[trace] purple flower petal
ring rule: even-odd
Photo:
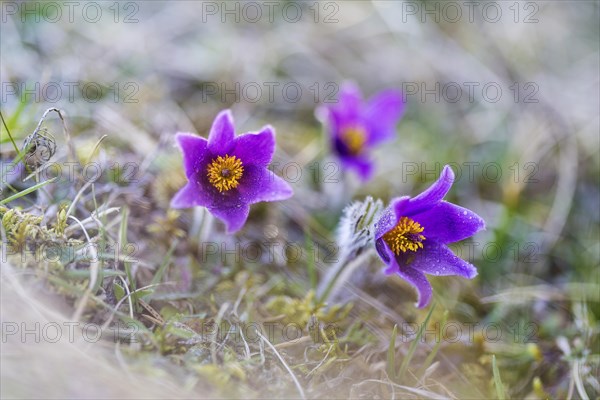
[[[454,254],[446,245],[434,242],[429,243],[425,242],[424,248],[416,253],[408,254],[396,258],[396,261],[401,268],[404,265],[424,273],[437,276],[442,276],[455,275],[470,279],[474,278],[477,274],[476,268],[471,264],[463,260]]]
[[[196,181],[192,180],[177,192],[171,201],[170,206],[172,208],[188,208],[198,206],[208,207],[212,202],[212,197],[209,192],[205,191]]]
[[[364,104],[359,88],[354,83],[346,82],[341,86],[337,104],[318,108],[316,114],[319,119],[324,120],[331,139],[332,149],[342,161],[345,168],[352,169],[356,171],[363,182],[368,180],[373,176],[374,165],[366,156],[370,147],[392,137],[395,132],[395,125],[402,115],[404,108],[404,103],[400,92],[391,90],[381,92],[370,100],[368,104]]]
[[[424,229],[422,233],[428,240],[432,240],[443,243],[451,243],[459,241],[472,236],[485,227],[485,223],[482,218],[473,212],[467,209],[445,201],[441,202],[429,210],[421,213],[412,217],[415,221],[419,222]]]
[[[319,121],[321,121],[328,131],[332,141],[339,136],[341,122],[339,113],[337,113],[334,106],[326,106],[322,105],[315,110],[315,115]]]
[[[230,110],[224,110],[218,114],[213,123],[209,134],[208,145],[209,150],[213,153],[222,155],[230,152],[234,145],[235,128],[234,127],[233,118]]]
[[[355,121],[359,118],[361,109],[362,97],[360,90],[356,85],[350,82],[346,82],[341,85],[338,103],[332,109],[335,114],[335,118],[337,121],[339,126],[345,122],[350,121]]]
[[[404,203],[396,203],[395,210],[397,217],[406,216],[411,216],[427,210],[439,203],[445,196],[450,189],[454,180],[455,175],[451,168],[447,164],[443,169],[440,176],[437,181],[432,184],[429,188],[417,196]]]
[[[391,260],[389,256],[388,257],[387,247],[383,239],[376,239],[375,242],[376,251],[385,263],[389,263]]]
[[[185,174],[188,179],[197,173],[201,165],[203,165],[208,154],[207,149],[207,140],[194,134],[181,132],[176,134],[175,138],[183,154],[183,161]]]
[[[290,186],[267,169],[275,148],[274,130],[269,125],[256,133],[247,133],[235,138],[233,119],[229,110],[225,110],[217,115],[211,129],[208,140],[189,134],[177,134],[177,140],[183,154],[188,183],[173,197],[171,204],[172,208],[186,208],[196,206],[203,206],[226,224],[228,233],[232,233],[241,229],[249,214],[249,205],[261,201],[273,201],[286,199],[292,196],[292,190]]]
[[[261,168],[251,165],[246,168],[238,190],[243,201],[249,203],[254,203],[264,201],[276,201],[288,199],[293,195],[293,191],[287,182],[277,176],[271,171],[265,168]]]
[[[267,166],[271,161],[275,148],[275,136],[273,128],[270,126],[265,126],[257,133],[246,133],[235,138],[235,147],[232,154],[241,159],[244,165],[252,165]]]
[[[284,200],[289,198],[293,195],[293,191],[289,184],[284,180],[276,175],[271,171],[267,171],[269,176],[268,183],[266,183],[260,196],[257,201],[264,201],[268,202]]]
[[[374,145],[393,138],[396,133],[396,124],[403,114],[405,106],[401,93],[394,90],[386,90],[378,94],[369,100],[364,115],[365,120],[370,132],[368,140],[368,145]]]
[[[419,301],[417,306],[421,308],[428,304],[431,298],[431,287],[424,274],[441,276],[455,275],[471,279],[477,275],[477,270],[473,265],[456,256],[445,244],[461,240],[470,237],[485,227],[485,223],[478,215],[467,209],[442,200],[450,188],[454,179],[454,174],[449,166],[445,166],[439,179],[425,191],[414,198],[402,197],[394,199],[376,223],[375,230],[375,246],[379,255],[387,265],[386,274],[397,273],[416,287],[419,294]],[[394,228],[404,216],[413,221],[403,221],[399,230],[393,235],[402,235],[392,240],[407,240],[412,243],[413,248],[396,248],[396,255],[383,238],[384,234]],[[421,249],[414,245],[420,241]]]
[[[385,272],[387,274],[395,273],[411,284],[417,290],[418,300],[416,306],[419,308],[423,308],[430,302],[432,295],[432,287],[424,274],[418,270],[406,265],[399,265],[396,260],[393,253],[388,248],[388,256],[390,257],[391,261]]]
[[[341,85],[337,103],[319,110],[319,114],[325,115],[328,129],[330,132],[332,139],[338,138],[344,128],[361,124],[361,116],[362,96],[358,87],[352,83],[348,82]]]
[[[373,162],[363,157],[349,157],[342,157],[341,160],[344,167],[348,169],[352,169],[356,171],[361,181],[365,182],[370,179],[374,171]]]
[[[423,308],[428,305],[431,299],[432,295],[432,289],[431,285],[424,274],[417,270],[409,267],[400,267],[397,273],[404,279],[414,286],[417,291],[418,296],[416,306],[418,308]]]
[[[230,234],[234,233],[241,229],[245,223],[248,217],[249,213],[249,205],[247,204],[241,203],[233,207],[229,207],[225,208],[221,207],[209,208],[210,212],[225,223],[227,233]]]

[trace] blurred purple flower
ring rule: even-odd
[[[400,92],[392,90],[384,90],[373,97],[364,105],[360,91],[354,84],[346,83],[341,86],[339,101],[334,105],[320,108],[317,113],[327,126],[331,137],[333,150],[339,158],[344,168],[355,170],[362,181],[367,181],[373,174],[373,163],[368,156],[368,149],[393,138],[395,134],[395,127],[404,112],[405,103]]]
[[[214,215],[225,223],[229,234],[241,229],[248,217],[250,204],[265,201],[275,201],[287,199],[293,195],[291,187],[283,180],[267,169],[275,149],[275,134],[272,126],[265,126],[257,133],[246,133],[235,137],[235,128],[230,110],[225,110],[218,114],[211,128],[208,140],[189,133],[177,133],[176,139],[183,154],[184,167],[188,182],[174,197],[171,202],[171,208],[187,208],[195,206],[205,207]]]
[[[451,187],[454,180],[454,174],[451,168],[446,165],[437,181],[424,192],[413,198],[405,196],[394,199],[376,224],[375,239],[376,248],[379,255],[387,265],[386,274],[396,273],[415,287],[418,292],[418,308],[424,307],[431,301],[432,287],[424,274],[443,276],[456,275],[471,279],[478,274],[474,266],[453,254],[446,244],[459,241],[472,236],[479,231],[485,228],[485,223],[481,217],[469,210],[442,200]]]

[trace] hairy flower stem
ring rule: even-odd
[[[383,203],[368,196],[363,202],[358,201],[351,204],[344,209],[337,231],[337,241],[340,251],[338,262],[331,268],[317,289],[318,298],[321,303],[334,296],[343,283],[348,280],[357,267],[365,263],[373,252],[374,242],[375,221],[379,219]]]
[[[202,222],[199,239],[200,239],[200,243],[204,243],[211,235],[214,221],[214,217],[213,216],[208,210],[204,210],[204,216]]]
[[[190,231],[190,237],[198,237],[198,252],[202,251],[202,244],[211,236],[214,219],[212,215],[208,210],[204,208],[199,207],[194,209],[194,220],[192,228]]]
[[[318,304],[326,302],[329,297],[333,297],[354,271],[358,267],[364,264],[374,253],[373,249],[368,249],[357,257],[352,259],[347,256],[343,257],[329,272],[328,277],[322,282],[327,286],[320,285],[317,291]]]

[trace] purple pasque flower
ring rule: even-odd
[[[332,142],[332,148],[339,158],[344,168],[355,170],[362,181],[367,181],[373,174],[373,162],[369,157],[368,150],[385,141],[392,139],[395,134],[395,127],[404,112],[405,104],[401,92],[393,90],[387,90],[380,92],[374,96],[364,105],[360,91],[354,84],[346,83],[341,86],[339,100],[335,105],[325,107],[318,110],[318,114],[325,120]]]
[[[171,208],[187,208],[195,206],[205,207],[214,215],[225,223],[229,234],[241,229],[248,217],[250,204],[265,201],[276,201],[291,198],[293,191],[289,185],[267,168],[275,150],[275,132],[271,126],[265,126],[259,132],[242,134],[236,137],[233,119],[229,109],[219,113],[214,121],[207,139],[188,133],[177,133],[176,139],[183,154],[184,168],[188,182],[174,197],[171,202]]]
[[[413,198],[406,196],[393,199],[376,224],[375,239],[376,248],[379,255],[387,265],[386,274],[396,273],[415,287],[418,293],[418,308],[425,307],[430,301],[432,294],[432,287],[424,274],[443,276],[456,275],[471,279],[478,274],[474,266],[453,254],[446,244],[456,242],[472,236],[486,226],[482,218],[470,210],[442,200],[451,187],[454,180],[454,174],[451,168],[446,165],[437,181],[424,192]]]

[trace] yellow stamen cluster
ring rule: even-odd
[[[351,127],[343,130],[341,137],[351,154],[356,154],[360,153],[367,139],[365,131],[360,127]]]
[[[208,179],[211,184],[221,192],[236,188],[238,186],[244,170],[241,160],[235,156],[230,156],[226,154],[224,157],[219,156],[215,159],[213,159],[207,170]]]
[[[410,251],[416,252],[419,248],[423,248],[422,242],[426,237],[420,234],[424,229],[419,223],[407,217],[402,217],[396,226],[384,234],[382,238],[396,255]]]

